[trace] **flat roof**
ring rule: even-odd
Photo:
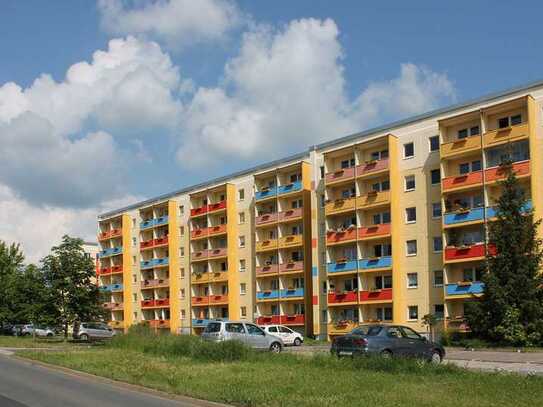
[[[98,219],[104,219],[135,209],[165,200],[174,196],[190,192],[194,190],[206,188],[215,184],[223,183],[233,178],[264,170],[268,168],[288,163],[289,161],[301,160],[308,157],[310,152],[329,148],[338,145],[354,141],[363,138],[367,138],[378,133],[387,133],[398,127],[413,124],[419,121],[425,120],[435,116],[446,114],[478,104],[488,102],[498,98],[506,97],[519,92],[525,92],[533,88],[543,86],[543,80],[538,80],[526,84],[501,91],[494,92],[480,97],[455,104],[442,108],[436,109],[417,115],[376,127],[318,144],[309,147],[306,151],[269,162],[258,165],[254,167],[236,172],[194,185],[188,186],[178,190],[164,194],[98,215]]]

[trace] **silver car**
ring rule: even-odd
[[[78,331],[73,334],[74,339],[79,339],[83,341],[102,339],[107,339],[111,338],[115,335],[115,331],[110,327],[106,324],[99,322],[85,322],[80,324]]]
[[[284,345],[282,339],[266,332],[256,325],[251,323],[238,321],[210,321],[207,325],[202,334],[203,339],[217,342],[231,340],[237,340],[253,348],[263,350],[268,350],[275,353],[280,353]]]

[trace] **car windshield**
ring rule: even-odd
[[[352,334],[368,336],[377,336],[381,331],[382,327],[380,326],[379,326],[364,325],[354,329],[352,332]]]
[[[221,323],[217,322],[209,322],[205,329],[206,334],[207,333],[211,333],[220,332],[221,327]]]

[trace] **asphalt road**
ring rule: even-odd
[[[140,392],[100,380],[68,373],[48,368],[0,354],[0,407],[7,407],[98,407],[122,407],[126,406],[135,407],[176,407],[211,406],[211,403],[187,400],[173,400],[161,397],[157,395]]]

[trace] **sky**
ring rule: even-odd
[[[514,7],[507,1],[385,1],[379,2],[302,0],[269,2],[238,0],[120,0],[77,1],[3,0],[0,6],[0,240],[20,243],[29,262],[38,262],[65,233],[95,241],[99,213],[301,151],[312,145],[441,107],[543,78],[539,33],[540,2],[521,2]]]

